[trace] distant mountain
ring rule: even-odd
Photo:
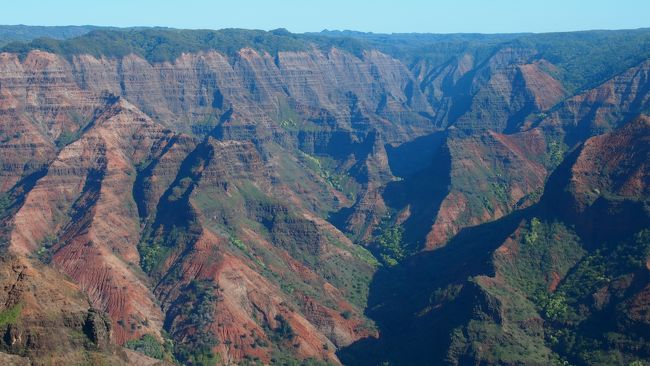
[[[83,364],[393,364],[532,364],[635,364],[650,361],[648,345],[648,190],[648,114],[650,110],[650,29],[542,34],[482,35],[371,34],[352,32],[293,34],[285,30],[191,30],[142,28],[134,29],[92,29],[77,37],[56,40],[55,34],[5,45],[0,54],[0,253],[0,362]]]
[[[0,46],[5,45],[9,43],[18,41],[23,42],[45,37],[55,39],[63,40],[80,36],[94,30],[107,27],[89,26],[37,26],[15,25],[0,25]]]

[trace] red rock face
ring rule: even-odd
[[[54,141],[66,132],[74,132],[91,116],[95,106],[92,96],[80,89],[73,79],[70,65],[59,57],[45,52],[33,51],[21,62],[16,55],[0,53],[0,141],[0,151],[3,157],[0,175],[0,188],[4,192],[13,186],[23,175],[40,169],[48,163],[55,155]]]
[[[633,118],[650,103],[650,96],[648,92],[650,63],[646,61],[614,77],[595,88],[586,91],[569,99],[562,103],[560,108],[540,123],[544,126],[560,126],[567,131],[569,143],[574,144],[591,136],[606,132]]]
[[[44,363],[52,362],[62,364],[76,363],[81,364],[88,364],[100,359],[111,364],[120,365],[129,365],[127,357],[119,352],[117,347],[111,345],[111,328],[104,323],[100,317],[91,318],[90,314],[95,314],[85,296],[80,290],[78,285],[51,267],[9,254],[5,252],[0,260],[0,284],[4,290],[0,295],[1,309],[3,313],[17,309],[15,321],[3,325],[3,348],[6,352],[29,357],[16,356],[10,360],[0,357],[0,361],[12,365],[11,360],[18,364]]]
[[[650,173],[648,169],[650,133],[650,119],[646,116],[642,116],[614,132],[594,137],[586,141],[576,161],[571,170],[571,178],[569,186],[576,213],[580,213],[593,204],[596,199],[603,195],[625,198],[647,197],[650,193],[648,186],[650,179]]]
[[[547,72],[543,71],[544,68],[553,70],[554,66],[548,62],[544,61],[540,61],[531,64],[527,64],[519,66],[519,71],[525,83],[527,90],[533,98],[535,106],[542,111],[548,110],[560,101],[567,94],[560,82],[549,75]]]
[[[414,71],[428,100],[435,109],[434,119],[436,124],[442,127],[453,125],[464,130],[484,130],[488,129],[500,132],[505,130],[509,132],[517,131],[522,127],[525,117],[530,114],[548,110],[565,97],[567,93],[560,82],[548,73],[555,67],[546,60],[535,60],[535,50],[503,48],[483,62],[476,63],[472,55],[464,53],[445,66],[433,69],[425,63],[420,63],[415,66]]]
[[[318,240],[304,244],[305,248],[313,248],[319,261],[346,262],[369,279],[372,267],[352,255],[352,243],[327,222],[304,208],[303,197],[279,182],[280,175],[271,169],[254,144],[241,141],[221,141],[207,139],[208,156],[197,156],[202,162],[190,203],[197,209],[203,233],[193,245],[191,254],[175,252],[168,259],[164,271],[179,271],[183,275],[175,282],[160,282],[155,293],[171,309],[182,293],[182,286],[194,280],[208,281],[219,285],[221,300],[212,309],[214,316],[208,331],[221,341],[214,349],[225,359],[236,361],[252,355],[268,362],[273,353],[271,337],[279,326],[277,318],[282,315],[294,335],[283,345],[299,358],[309,357],[337,362],[335,349],[373,333],[364,326],[361,310],[346,299],[347,289],[340,289],[323,279],[318,262],[302,262],[293,258],[296,250],[292,230],[306,230],[307,240]],[[140,219],[155,215],[158,203],[168,190],[178,189],[174,185],[183,170],[183,163],[198,145],[192,139],[174,134],[158,125],[122,97],[100,111],[78,140],[62,148],[47,168],[47,172],[26,195],[24,203],[12,219],[10,250],[24,256],[34,255],[45,245],[51,246],[53,265],[73,279],[90,299],[94,307],[107,312],[114,323],[112,338],[118,345],[145,333],[159,334],[164,316],[155,301],[149,282],[137,270],[140,259],[136,246],[142,233]],[[255,266],[250,266],[248,253],[233,253],[223,232],[215,235],[214,216],[238,220],[237,206],[206,207],[205,202],[217,202],[251,188],[263,195],[284,196],[298,208],[296,212],[278,202],[243,215],[255,220],[267,210],[292,213],[292,221],[278,223],[278,235],[290,235],[280,242],[291,246],[284,249],[278,247],[278,239],[260,236],[244,226],[238,228],[238,235],[255,247],[261,247],[279,263],[267,264],[259,257]],[[309,292],[296,291],[291,297],[275,282],[260,275],[263,269],[307,283]],[[180,337],[195,328],[185,326],[182,317],[169,324],[170,330]],[[240,210],[246,211],[250,197],[245,197]],[[143,187],[141,193],[135,193],[135,187]],[[138,173],[145,177],[136,183]],[[309,293],[320,293],[317,300]]]
[[[26,196],[24,205],[15,215],[10,247],[15,252],[25,255],[36,252],[46,241],[55,241],[53,263],[75,280],[90,297],[94,306],[109,313],[115,323],[125,324],[115,328],[113,334],[115,341],[119,343],[148,331],[158,333],[162,325],[162,314],[154,302],[146,283],[134,271],[139,261],[136,245],[139,240],[139,220],[131,192],[131,187],[135,178],[135,164],[148,158],[172,136],[168,131],[161,128],[127,102],[119,100],[98,117],[82,138],[64,148],[48,168],[48,172]]]
[[[471,96],[472,102],[468,110],[457,119],[455,125],[462,129],[473,128],[487,128],[500,132],[506,130],[515,132],[523,121],[523,117],[533,112],[546,110],[564,97],[565,92],[560,83],[540,68],[540,63],[526,63],[533,55],[529,50],[511,49],[503,49],[496,53],[483,68],[479,69],[468,92]]]
[[[346,299],[348,289],[334,278],[336,286],[323,278],[328,269],[327,262],[342,262],[368,274],[373,268],[353,257],[352,243],[327,222],[307,211],[298,204],[292,207],[272,198],[284,195],[286,203],[302,201],[278,180],[278,174],[267,166],[255,145],[247,142],[208,139],[203,146],[209,153],[191,170],[197,173],[189,200],[196,214],[201,233],[189,247],[171,253],[161,271],[180,273],[180,279],[173,281],[162,280],[155,291],[172,313],[182,299],[184,288],[192,281],[206,281],[218,285],[217,300],[213,306],[212,321],[207,330],[221,341],[215,349],[224,359],[235,361],[247,356],[270,362],[274,346],[288,348],[300,358],[316,358],[338,362],[334,353],[337,348],[374,333],[364,326],[360,310]],[[184,332],[185,317],[173,317],[170,330],[174,335]],[[276,333],[281,326],[279,317],[292,329],[293,336],[278,340]],[[297,279],[302,287],[289,292],[281,286],[293,286]],[[230,239],[222,233],[229,228],[233,228]],[[251,223],[269,221],[266,228]],[[237,238],[239,245],[233,246],[233,238]],[[314,259],[300,259],[304,254]]]
[[[546,143],[540,130],[531,130],[523,133],[507,135],[490,132],[481,136],[468,138],[450,139],[447,144],[451,155],[451,190],[441,203],[436,219],[426,239],[426,249],[434,249],[443,245],[463,227],[472,226],[500,218],[517,208],[527,207],[537,201],[529,195],[541,191],[548,174],[546,168],[536,160],[546,152]]]
[[[421,94],[416,91],[408,98],[403,91],[412,80],[408,69],[398,61],[376,51],[365,53],[363,60],[348,53],[335,49],[326,53],[315,50],[308,52],[281,52],[275,57],[249,49],[242,49],[232,58],[213,52],[183,55],[172,63],[152,64],[136,56],[128,56],[120,60],[98,59],[88,56],[75,57],[70,68],[74,69],[75,78],[84,90],[95,93],[105,90],[125,97],[144,111],[154,116],[165,124],[189,131],[191,125],[203,121],[213,124],[230,110],[232,124],[259,124],[267,126],[273,121],[280,121],[289,117],[290,109],[298,112],[305,119],[319,119],[326,115],[341,127],[349,126],[350,115],[355,112],[353,104],[365,115],[391,122],[391,130],[386,130],[387,135],[396,136],[428,128],[421,119],[419,124],[412,123],[419,118],[408,113],[413,108],[433,113]],[[407,116],[412,120],[410,130],[403,131],[394,124]],[[386,99],[379,108],[383,95]]]
[[[70,62],[59,56],[34,50],[22,61],[15,55],[5,53],[0,56],[0,118],[2,118],[0,148],[4,154],[1,187],[6,191],[24,174],[46,165],[55,156],[54,142],[73,138],[75,132],[90,121],[94,110],[102,105],[98,97],[106,92],[122,96],[166,125],[182,131],[211,129],[220,118],[226,121],[225,127],[232,125],[236,127],[256,125],[257,134],[265,134],[274,130],[283,133],[272,121],[278,122],[291,119],[297,113],[307,122],[329,121],[338,128],[351,129],[351,120],[371,118],[389,139],[402,139],[432,130],[425,120],[413,111],[433,113],[417,88],[407,97],[404,90],[413,83],[408,69],[398,61],[376,51],[367,52],[363,60],[345,52],[334,49],[328,52],[281,52],[276,60],[268,54],[260,54],[250,49],[243,49],[232,60],[216,52],[183,55],[173,63],[151,64],[141,58],[131,55],[119,60],[93,57],[87,55],[75,56]],[[406,118],[409,124],[399,123]]]
[[[273,330],[279,327],[278,320],[279,315],[286,320],[293,330],[295,336],[286,340],[300,358],[311,357],[338,362],[333,352],[337,345],[345,345],[369,333],[357,333],[355,328],[361,324],[343,319],[340,314],[312,300],[305,299],[304,310],[295,308],[294,300],[288,298],[280,288],[258,273],[240,258],[227,252],[227,243],[222,239],[207,231],[196,243],[192,255],[180,259],[183,276],[182,280],[161,288],[162,297],[176,296],[185,281],[196,279],[211,281],[218,284],[218,300],[213,310],[214,321],[209,329],[222,342],[214,349],[226,360],[230,362],[240,360],[245,356],[256,357],[268,363],[272,355],[268,344],[272,342]],[[304,272],[303,277],[317,278],[316,274],[312,273],[298,263],[292,263]],[[172,332],[178,330],[177,325],[183,320],[176,317],[172,325]]]

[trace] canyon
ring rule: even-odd
[[[5,44],[0,53],[0,298],[0,361],[9,364],[176,364],[369,364],[604,364],[650,361],[650,312],[650,190],[650,30],[529,35],[386,36],[358,33],[293,34],[286,31],[127,29],[98,29],[63,40],[41,38]],[[619,49],[603,47],[619,41]]]

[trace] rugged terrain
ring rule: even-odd
[[[648,301],[650,227],[649,194],[650,30],[530,35],[378,35],[355,33],[292,34],[285,31],[187,31],[160,29],[100,29],[68,40],[38,39],[28,43],[9,43],[0,54],[0,171],[1,247],[0,358],[18,364],[276,364],[552,364],[601,364],[646,362],[650,359]]]

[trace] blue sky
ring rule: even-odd
[[[397,0],[212,0],[186,0],[178,1],[156,0],[5,0],[0,13],[0,24],[57,25],[79,25],[83,24],[125,26],[165,26],[181,28],[204,28],[215,29],[231,27],[268,30],[282,27],[294,32],[319,31],[325,29],[347,29],[388,33],[395,32],[427,32],[438,33],[471,32],[495,33],[504,32],[540,32],[597,29],[616,29],[650,27],[650,0]]]

